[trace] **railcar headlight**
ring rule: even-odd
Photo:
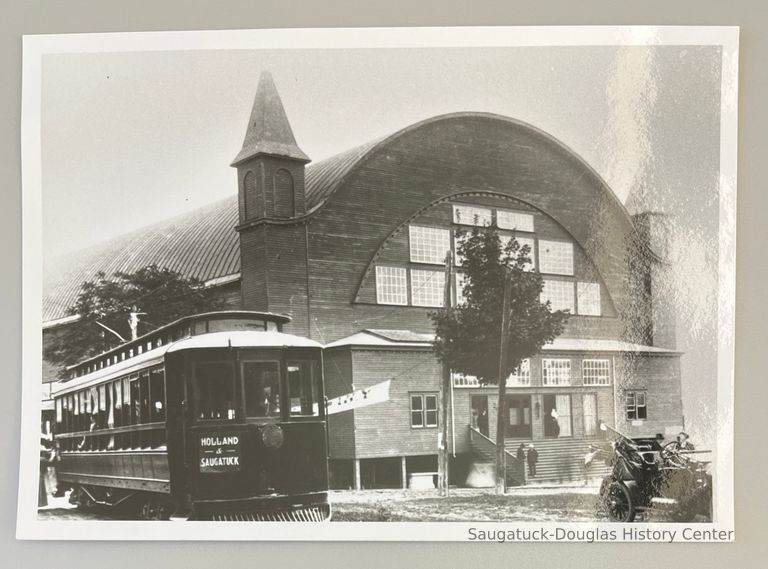
[[[272,449],[278,449],[284,444],[284,434],[282,428],[278,425],[270,425],[262,428],[261,437],[262,441],[265,446]]]

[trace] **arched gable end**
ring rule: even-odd
[[[355,251],[368,251],[361,263],[356,285],[360,284],[372,258],[396,228],[424,207],[453,195],[476,192],[505,195],[525,203],[551,217],[570,235],[595,265],[618,310],[627,305],[629,292],[628,257],[637,238],[629,214],[607,185],[583,159],[560,141],[531,125],[503,116],[480,113],[460,113],[432,118],[404,129],[378,142],[345,169],[316,196],[318,208],[312,223],[315,231],[322,231],[326,220],[332,221],[337,235],[339,219],[346,225],[365,223],[365,231],[351,227],[345,233],[358,236]],[[350,299],[355,299],[357,287],[350,291]]]

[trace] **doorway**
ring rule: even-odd
[[[471,425],[483,434],[484,436],[489,437],[488,399],[488,395],[471,395]]]
[[[551,438],[568,437],[572,436],[571,411],[571,395],[553,395],[543,395],[543,410],[544,432],[545,437]]]
[[[506,396],[507,410],[507,423],[505,436],[509,438],[532,438],[531,419],[531,396],[509,395]]]
[[[597,397],[596,393],[585,393],[583,396],[583,410],[584,432],[585,437],[593,437],[597,435],[598,428]]]

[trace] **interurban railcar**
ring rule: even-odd
[[[330,518],[328,499],[327,441],[321,345],[315,341],[281,332],[289,317],[269,313],[228,311],[186,317],[70,368],[70,378],[55,386],[55,438],[60,448],[59,483],[72,489],[71,500],[81,506],[134,504],[143,519],[279,520],[320,521]]]

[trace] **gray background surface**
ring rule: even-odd
[[[0,305],[4,320],[0,353],[5,364],[5,391],[0,400],[0,431],[4,440],[0,500],[0,535],[6,566],[17,567],[208,567],[275,565],[325,567],[358,566],[366,567],[415,566],[476,566],[494,561],[500,566],[535,567],[568,567],[651,566],[745,567],[762,566],[766,527],[764,510],[766,457],[760,419],[765,416],[766,374],[762,360],[765,331],[766,310],[760,294],[766,281],[764,213],[767,205],[760,165],[766,156],[765,133],[768,129],[766,65],[766,9],[764,1],[679,0],[675,2],[650,0],[640,3],[601,0],[475,1],[437,0],[398,0],[376,4],[336,0],[314,3],[309,0],[231,1],[135,0],[131,2],[71,0],[64,2],[36,1],[14,2],[3,2],[0,42],[3,75],[1,144],[4,184],[0,194],[0,245],[5,268]],[[346,543],[96,543],[18,542],[14,540],[18,469],[20,404],[21,254],[19,123],[21,92],[21,34],[245,28],[481,25],[559,25],[563,24],[741,25],[739,121],[737,336],[736,359],[736,544],[528,544],[480,545],[476,544]]]

